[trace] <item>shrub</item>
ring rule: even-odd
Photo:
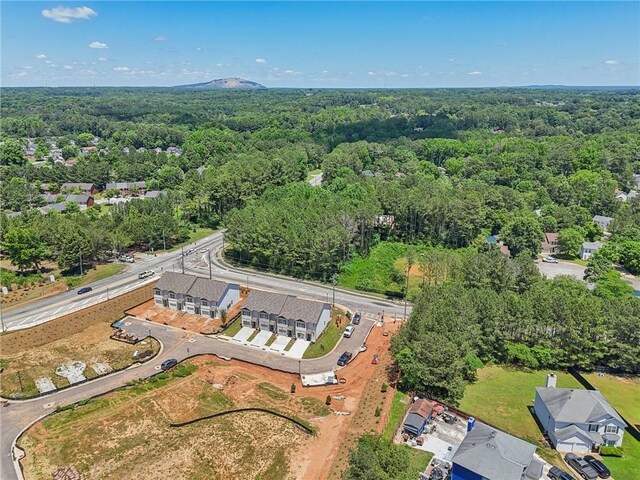
[[[389,385],[387,383],[383,383],[381,387],[381,391],[382,393],[386,393]]]
[[[374,416],[376,417],[380,417],[382,412],[382,411],[381,407],[377,407],[375,410]]]
[[[621,447],[603,446],[602,446],[600,450],[600,454],[603,456],[622,457],[623,457],[623,450]]]
[[[296,389],[295,383],[294,385],[292,382],[291,386],[290,391],[293,395],[295,393]]]
[[[327,395],[326,400],[325,402],[327,406],[331,404],[331,396],[329,395]]]

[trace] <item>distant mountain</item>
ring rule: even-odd
[[[199,90],[210,89],[226,89],[249,90],[260,90],[267,89],[267,87],[261,84],[251,81],[236,77],[230,78],[216,79],[208,82],[177,86],[173,88],[186,89],[195,89]]]

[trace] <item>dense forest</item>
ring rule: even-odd
[[[393,344],[404,385],[455,402],[479,365],[488,362],[518,363],[529,367],[607,366],[626,372],[639,372],[639,339],[628,333],[640,330],[639,302],[618,272],[619,266],[640,274],[640,199],[632,193],[640,188],[640,92],[503,89],[449,90],[281,90],[246,92],[155,89],[61,88],[53,89],[2,89],[0,140],[2,254],[22,271],[38,270],[43,260],[53,260],[63,269],[71,269],[80,254],[89,261],[101,261],[129,248],[148,249],[183,241],[192,227],[227,228],[228,260],[303,278],[338,281],[341,285],[416,300],[411,318]],[[139,199],[106,209],[96,204],[82,212],[70,205],[63,213],[39,213],[41,183],[92,182],[102,191],[108,182],[145,181],[148,189],[165,190],[169,195],[150,200]],[[587,277],[595,289],[571,279],[542,280],[532,260],[540,253],[545,232],[557,232],[560,257],[577,259],[582,242],[603,240],[604,244],[589,261]],[[613,217],[606,233],[593,222],[594,215]],[[508,246],[511,259],[499,254],[489,237]],[[308,184],[309,174],[324,174],[320,187]],[[414,265],[420,272],[421,281],[406,278]],[[52,160],[53,142],[65,161]],[[169,147],[180,147],[180,155],[167,154]],[[36,150],[27,157],[27,145]],[[96,196],[107,199],[109,190]]]

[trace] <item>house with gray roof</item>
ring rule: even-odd
[[[452,458],[452,480],[522,480],[526,479],[537,480],[542,477],[543,463],[534,457],[536,446],[480,422],[475,422],[456,451]]]
[[[589,390],[562,388],[556,388],[556,375],[550,374],[547,378],[547,387],[536,387],[534,410],[539,421],[557,451],[586,453],[598,450],[601,445],[621,447],[626,423],[598,390]]]
[[[152,191],[148,191],[144,196],[145,199],[155,199],[160,197],[161,196],[167,195],[167,191],[160,191],[154,190]]]
[[[258,290],[252,290],[246,299],[242,311],[242,323],[243,327],[255,328],[268,331],[292,338],[307,340],[314,342],[322,333],[330,321],[331,306],[327,303],[303,299],[294,296]]]
[[[170,272],[165,272],[160,279],[154,289],[154,301],[155,305],[211,318],[219,318],[221,310],[228,310],[240,301],[240,290],[238,285],[182,273]]]
[[[593,256],[594,253],[600,249],[603,245],[603,243],[599,241],[593,242],[583,242],[580,248],[579,254],[581,259],[586,260]]]
[[[592,219],[594,223],[602,228],[605,233],[608,232],[608,228],[610,224],[613,220],[613,218],[611,217],[599,215],[595,215]]]
[[[67,191],[79,189],[81,193],[87,196],[91,196],[96,194],[99,190],[95,184],[91,183],[76,183],[68,182],[63,184],[59,187],[63,190],[69,190]]]
[[[139,181],[135,182],[114,182],[106,184],[106,190],[118,190],[120,193],[120,195],[127,196],[136,193],[144,193],[146,184],[145,181]]]

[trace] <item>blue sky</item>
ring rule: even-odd
[[[640,2],[344,2],[124,2],[1,2],[1,80],[3,86],[148,85],[163,86],[198,82],[237,75],[273,87],[459,87],[546,84],[588,85],[640,85]]]

